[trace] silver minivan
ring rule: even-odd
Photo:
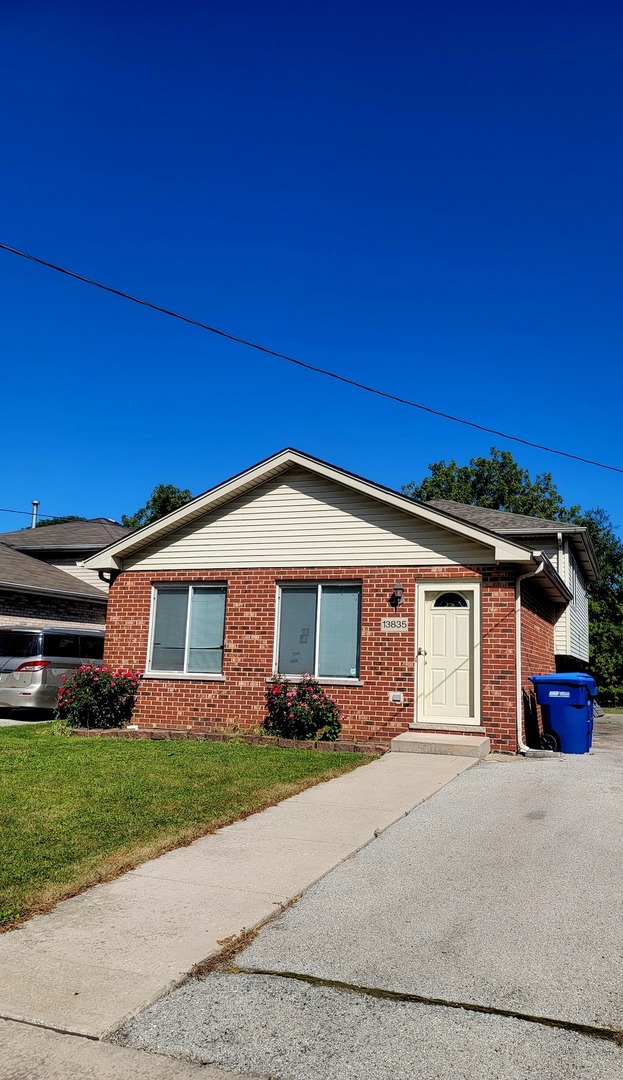
[[[62,678],[82,664],[93,664],[101,666],[103,661],[104,632],[70,627],[55,627],[37,628],[0,626],[0,708],[19,709],[55,709],[58,691],[64,682]]]

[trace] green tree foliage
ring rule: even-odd
[[[88,519],[75,515],[69,515],[67,516],[61,516],[37,521],[36,526],[37,528],[77,521],[84,521]]]
[[[549,472],[540,474],[532,482],[528,470],[520,467],[511,453],[491,447],[489,458],[481,457],[472,458],[467,466],[459,466],[455,460],[448,462],[442,461],[429,464],[430,474],[419,486],[413,482],[403,487],[404,494],[419,501],[427,501],[435,499],[447,499],[497,510],[557,520],[568,520],[569,512],[577,512],[578,506],[567,510]]]
[[[612,705],[623,704],[623,543],[617,535],[607,512],[600,507],[584,511],[576,505],[567,508],[549,473],[541,473],[532,481],[528,470],[521,468],[510,453],[491,447],[490,457],[473,457],[467,465],[458,465],[456,461],[430,463],[429,474],[420,484],[412,482],[403,487],[404,494],[419,501],[446,499],[503,511],[577,524],[587,529],[600,567],[600,578],[589,590],[590,646],[589,667],[597,682],[602,703]]]
[[[130,516],[123,515],[121,520],[123,525],[133,529],[137,529],[156,521],[162,517],[188,503],[193,497],[188,489],[183,490],[169,484],[159,484],[153,490],[146,504]]]

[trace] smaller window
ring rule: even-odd
[[[57,634],[44,634],[43,652],[47,656],[54,657],[73,658],[78,659],[80,655],[78,636],[69,634],[65,635]]]
[[[81,658],[87,660],[99,660],[103,659],[104,645],[104,640],[103,636],[87,636],[81,635],[80,639],[81,651]]]
[[[224,586],[192,585],[188,586],[157,586],[154,590],[154,600],[153,629],[149,665],[151,671],[191,674],[221,674],[223,665],[224,626],[226,591]]]
[[[440,594],[435,601],[433,606],[436,608],[465,608],[470,607],[465,597],[458,593],[452,592]]]

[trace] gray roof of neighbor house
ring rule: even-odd
[[[106,606],[107,596],[103,591],[47,563],[16,550],[0,542],[0,590],[27,592],[63,597],[74,600],[81,600],[99,603]]]
[[[461,520],[504,536],[513,537],[554,536],[558,533],[569,536],[588,581],[595,580],[599,575],[598,566],[587,529],[575,524],[491,509],[444,499],[424,501],[424,505],[443,512]]]
[[[0,543],[20,551],[44,554],[48,552],[81,552],[90,554],[95,553],[128,535],[132,530],[112,520],[104,518],[96,518],[91,520],[66,522],[33,529],[29,528],[0,534]]]

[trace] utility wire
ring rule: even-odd
[[[617,473],[623,474],[623,468],[611,465],[505,433],[473,421],[458,417],[363,383],[319,366],[314,365],[225,331],[89,278],[4,244],[0,243],[0,249],[132,302],[244,346],[369,393],[430,414],[530,447]]]
[[[32,517],[32,511],[24,511],[5,508],[0,508],[0,513],[11,513],[23,515],[30,517]],[[46,514],[38,512],[37,514],[37,518],[51,518],[59,515]]]

